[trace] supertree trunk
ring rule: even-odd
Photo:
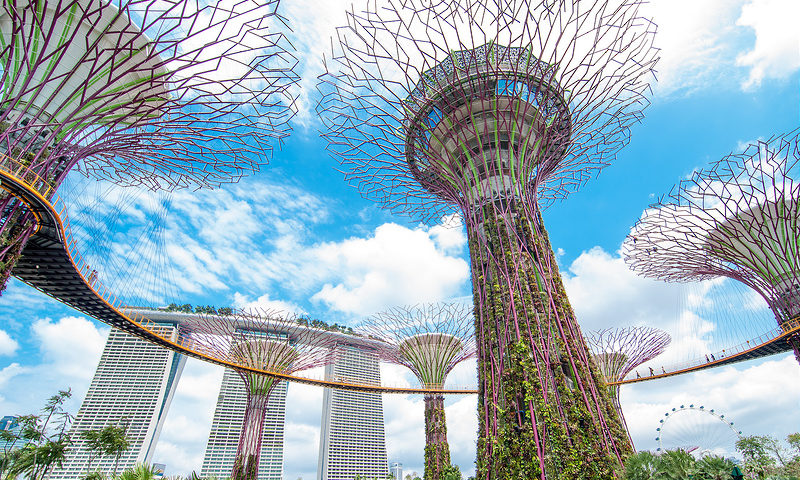
[[[425,429],[426,439],[424,480],[441,480],[444,469],[450,466],[450,455],[447,437],[447,431],[444,404],[444,397],[440,395],[429,395],[425,397]]]
[[[609,392],[599,379],[565,293],[551,247],[535,202],[495,198],[473,208],[464,208],[470,245],[478,353],[480,419],[477,458],[478,479],[532,478],[547,479],[612,479],[615,468],[632,449]]]
[[[267,410],[268,395],[258,394],[249,394],[242,429],[240,435],[237,452],[231,475],[231,480],[257,480],[262,438],[263,425]]]

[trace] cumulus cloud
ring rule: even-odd
[[[75,380],[88,382],[92,377],[97,365],[109,332],[109,328],[98,328],[89,320],[83,317],[68,316],[55,321],[48,319],[42,319],[35,322],[31,328],[33,334],[39,343],[42,355],[54,372],[58,374]]]
[[[800,378],[800,367],[792,354],[785,354],[780,357],[773,357],[758,362],[720,368],[672,378],[622,387],[621,404],[637,450],[654,450],[657,446],[655,439],[660,419],[672,408],[691,404],[702,405],[723,414],[745,435],[771,435],[781,438],[796,431],[800,421],[800,382],[789,380]],[[696,435],[700,438],[704,432],[700,431]]]
[[[301,307],[291,302],[281,300],[271,299],[269,294],[262,295],[254,300],[252,300],[246,295],[236,292],[233,298],[233,303],[236,308],[248,310],[253,309],[268,311],[276,311],[282,313],[293,313],[300,314],[305,313]]]
[[[442,230],[431,231],[422,226],[412,230],[393,223],[378,226],[371,238],[353,238],[340,242],[324,244],[314,248],[313,256],[337,278],[326,283],[311,299],[326,303],[332,309],[348,313],[367,314],[390,304],[415,304],[421,302],[434,301],[454,295],[461,289],[469,277],[469,267],[462,258],[448,255],[444,250],[453,248],[453,240],[449,237],[445,240],[446,248],[440,247],[432,237],[442,238]]]
[[[201,466],[223,375],[224,368],[189,357],[179,381],[155,451],[153,455],[153,462],[167,464],[167,475],[180,475],[185,476],[194,471],[199,473]]]
[[[800,68],[800,31],[797,27],[797,20],[800,16],[800,4],[795,0],[752,0],[742,7],[741,14],[736,23],[737,25],[751,28],[755,36],[755,43],[751,49],[736,58],[737,65],[749,68],[749,76],[743,83],[744,88],[758,87],[765,78],[786,78]]]
[[[15,340],[4,330],[0,330],[0,356],[7,356],[14,355],[16,351],[19,347],[19,343]]]
[[[28,373],[29,369],[22,366],[18,362],[13,362],[0,370],[0,387],[5,387],[6,384],[14,377],[21,374]]]

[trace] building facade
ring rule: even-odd
[[[390,474],[393,480],[403,480],[403,472],[402,463],[395,462],[390,465]]]
[[[18,416],[3,416],[0,420],[0,431],[6,431],[15,437],[19,435],[21,428],[18,422]],[[10,450],[21,447],[25,442],[24,440],[18,439],[7,441],[1,438],[0,439],[0,455],[7,454]]]
[[[323,403],[317,480],[350,480],[359,477],[370,480],[377,479],[385,479],[389,473],[385,443],[384,423],[382,399],[379,393],[358,392],[326,388],[323,397]],[[380,384],[379,360],[377,355],[369,349],[345,344],[338,344],[334,363],[326,366],[325,375],[327,380],[347,381],[357,383]]]
[[[89,470],[98,470],[108,473],[122,471],[139,463],[150,463],[162,427],[178,381],[185,364],[185,357],[112,327],[90,387],[71,427],[70,432],[73,444],[68,452],[61,468],[54,469],[50,479],[82,479]],[[89,466],[90,454],[80,433],[89,430],[98,430],[110,425],[124,427],[131,447],[117,459],[109,457],[95,458]],[[176,339],[178,326],[174,323],[160,323],[154,328],[161,329],[162,335]]]
[[[243,422],[247,398],[247,394],[244,383],[240,375],[229,369],[225,369],[201,470],[201,477],[215,476],[219,478],[226,478],[230,477],[237,451],[238,444]],[[262,440],[258,473],[258,480],[282,480],[285,412],[288,383],[283,380],[271,390],[269,397],[267,411],[262,432]]]

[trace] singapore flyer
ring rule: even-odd
[[[658,453],[662,453],[669,450],[681,449],[690,453],[697,458],[708,455],[722,456],[727,458],[737,456],[735,445],[743,433],[735,428],[734,422],[721,413],[701,405],[689,404],[673,408],[661,418],[657,429]]]

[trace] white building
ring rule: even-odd
[[[240,433],[243,424],[247,395],[244,383],[239,374],[226,368],[223,378],[200,474],[203,477],[215,476],[219,478],[226,478],[230,477],[237,450]],[[267,411],[262,432],[262,440],[258,473],[258,480],[282,480],[283,448],[287,382],[282,381],[271,390],[269,397]]]
[[[172,351],[150,343],[112,327],[90,387],[71,427],[70,433],[73,443],[66,455],[62,468],[56,468],[50,475],[50,479],[77,479],[86,476],[90,453],[85,447],[85,441],[80,437],[80,433],[89,430],[98,430],[109,425],[124,426],[131,447],[117,459],[109,457],[95,458],[90,469],[111,473],[115,469],[120,472],[139,463],[150,463],[154,450],[179,378],[185,363],[185,357]],[[173,323],[165,323],[158,327],[163,336],[177,338],[177,326]]]
[[[402,463],[395,462],[390,465],[390,474],[394,480],[403,480],[403,472]]]
[[[389,472],[385,444],[384,421],[381,395],[377,393],[358,392],[326,388],[323,397],[322,421],[320,437],[320,447],[317,480],[352,480],[358,476],[368,479],[385,479]],[[364,347],[355,347],[341,343],[337,348],[336,361],[325,368],[326,380],[342,380],[357,383],[380,384],[380,374],[378,356]]]

